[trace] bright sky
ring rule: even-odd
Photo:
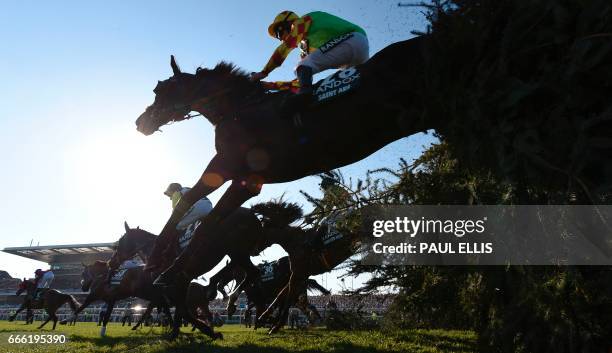
[[[171,181],[190,186],[198,179],[214,152],[212,127],[205,119],[198,118],[163,128],[164,132],[145,137],[136,131],[134,121],[154,99],[153,89],[157,81],[170,77],[169,56],[174,53],[183,71],[193,72],[198,66],[212,66],[221,60],[228,60],[249,71],[260,71],[278,43],[267,34],[267,27],[277,13],[287,9],[286,1],[260,1],[255,7],[251,1],[72,1],[50,2],[18,1],[3,2],[0,20],[0,150],[2,169],[0,181],[4,196],[0,202],[0,247],[64,244],[115,241],[123,232],[123,220],[158,234],[171,212],[170,200],[162,193]],[[330,12],[362,26],[369,35],[371,56],[389,44],[412,37],[409,31],[425,29],[425,21],[418,8],[397,7],[397,1],[313,1],[291,6],[299,15],[316,10]],[[431,136],[418,135],[393,143],[365,160],[342,169],[345,177],[360,178],[370,169],[396,166],[400,157],[411,160],[432,140]],[[265,186],[261,195],[246,205],[285,194],[289,200],[303,203],[299,189],[318,196],[318,177],[308,177],[294,182]],[[0,268],[15,277],[30,277],[35,269],[43,264],[0,252]],[[298,54],[293,52],[283,66],[272,73],[271,80],[291,79]],[[336,273],[316,278],[337,291],[341,286]],[[284,255],[277,248],[265,251],[265,258],[274,259]],[[220,192],[211,195],[213,203],[218,200]]]

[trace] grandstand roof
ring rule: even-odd
[[[88,244],[55,245],[39,246],[17,247],[7,247],[1,251],[11,254],[35,260],[49,263],[56,262],[68,262],[79,261],[86,258],[101,258],[110,257],[113,251],[112,247],[115,243],[92,243]]]

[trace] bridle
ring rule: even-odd
[[[214,107],[216,99],[217,100],[233,90],[227,87],[218,90],[202,98],[196,99],[192,99],[191,103],[183,104],[173,104],[171,108],[162,109],[162,112],[172,114],[184,111],[188,111],[179,118],[171,118],[168,123],[181,121],[204,115],[203,113],[193,114],[188,113],[192,111],[199,111],[204,110],[204,105],[211,105]],[[230,117],[234,117],[239,113],[251,106],[259,102],[247,99],[247,103],[244,104],[233,109],[229,112],[224,114],[219,114],[213,107],[212,111],[212,115],[220,117],[214,121],[214,125],[218,124]],[[192,90],[196,93],[202,86],[197,86]]]

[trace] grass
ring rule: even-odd
[[[55,332],[49,329],[40,331],[33,325],[23,326],[23,322],[11,323],[3,321],[0,324],[0,353],[32,352],[41,353],[69,352],[90,353],[97,352],[120,353],[192,352],[243,353],[334,352],[367,353],[398,352],[425,352],[429,353],[448,352],[474,352],[475,333],[464,331],[432,330],[365,331],[329,331],[323,328],[319,328],[303,331],[286,329],[270,337],[262,329],[255,331],[234,325],[226,325],[216,330],[224,334],[224,340],[211,341],[208,337],[198,333],[191,333],[190,329],[184,328],[180,338],[173,342],[167,342],[162,337],[163,329],[145,327],[135,332],[116,323],[109,324],[106,338],[99,337],[99,327],[94,323],[79,323],[75,326],[58,326]],[[64,344],[8,344],[7,340],[10,334],[66,334],[68,342]]]

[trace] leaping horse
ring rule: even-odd
[[[242,269],[237,265],[229,263],[211,278],[211,283],[218,283],[218,289],[228,300],[226,308],[229,319],[236,311],[236,302],[241,292],[244,291],[247,297],[247,311],[255,307],[256,311],[256,318],[258,318],[275,298],[282,289],[286,286],[290,279],[291,271],[289,257],[285,256],[273,262],[268,262],[257,265],[260,275],[256,282],[247,279]],[[291,304],[297,306],[309,319],[312,322],[321,318],[319,313],[315,310],[309,309],[307,299],[302,301],[297,301]],[[331,294],[328,290],[320,285],[316,280],[310,279],[306,279],[303,294],[306,299],[306,289],[318,291],[326,295]],[[229,296],[225,293],[224,286],[234,279],[239,284]],[[260,326],[260,322],[256,320],[253,327],[256,329]]]
[[[76,319],[77,315],[92,303],[101,299],[108,306],[103,319],[100,335],[104,336],[106,332],[106,328],[116,301],[130,297],[137,297],[150,301],[147,309],[139,321],[131,330],[137,329],[145,318],[155,306],[163,308],[165,314],[171,318],[171,314],[168,305],[161,291],[152,285],[152,280],[150,274],[144,272],[142,267],[138,267],[126,269],[120,281],[117,285],[111,285],[108,281],[108,277],[109,269],[106,261],[97,261],[89,265],[85,265],[81,274],[82,279],[81,284],[83,292],[89,292],[83,304],[75,311],[73,319]]]
[[[246,201],[259,193],[263,184],[287,182],[347,165],[359,161],[388,144],[408,135],[436,128],[436,122],[420,120],[422,106],[415,97],[423,83],[423,58],[421,50],[425,36],[389,45],[357,68],[362,83],[353,92],[320,105],[307,106],[291,119],[284,117],[280,108],[289,93],[267,93],[261,82],[251,82],[249,75],[230,64],[222,62],[212,69],[200,68],[193,74],[182,72],[172,56],[171,61],[173,76],[158,83],[154,90],[155,100],[136,121],[138,131],[149,136],[163,125],[188,118],[191,111],[199,112],[214,126],[216,153],[192,189],[183,196],[159,235],[149,268],[158,267],[157,262],[170,239],[175,238],[175,226],[193,203],[217,189],[227,181],[232,182],[212,211],[204,220],[199,232],[176,262],[157,279],[158,285],[168,285],[189,280],[201,274],[198,264],[208,236],[213,233],[218,224]]]
[[[249,258],[258,254],[266,245],[262,245],[263,228],[258,218],[250,209],[240,208],[224,221],[218,232],[209,235],[207,246],[208,254],[200,259],[199,270],[204,273],[209,271],[222,260],[225,255],[229,255],[232,260],[241,265],[249,275],[256,278],[258,271]],[[210,328],[206,328],[197,318],[196,313],[198,307],[204,312],[205,316],[209,316],[207,301],[210,292],[216,293],[216,288],[199,288],[203,286],[186,281],[175,287],[175,290],[165,294],[177,308],[175,315],[181,315],[213,337],[223,337],[220,333],[214,334]],[[157,236],[139,228],[131,228],[125,223],[126,233],[117,241],[114,253],[109,261],[110,269],[117,269],[120,264],[138,254],[147,263],[151,258],[150,252]],[[176,255],[177,246],[172,246],[164,252],[162,260],[169,265]],[[181,320],[175,317],[171,339],[178,335]],[[196,235],[201,231],[199,227],[195,231]]]
[[[40,329],[46,325],[51,320],[53,320],[53,330],[55,329],[58,319],[56,312],[60,307],[66,303],[70,305],[71,309],[75,312],[79,303],[73,296],[66,294],[54,289],[45,289],[38,299],[34,299],[34,295],[36,291],[36,286],[35,281],[24,279],[19,285],[16,295],[19,296],[24,290],[27,294],[26,297],[21,305],[13,315],[9,317],[9,321],[13,321],[20,312],[25,309],[29,310],[34,309],[45,309],[48,315],[47,319],[37,328]]]
[[[280,309],[278,318],[269,333],[277,332],[287,320],[290,307],[305,290],[306,279],[311,276],[320,274],[330,271],[356,253],[364,240],[372,238],[371,232],[367,232],[365,224],[372,224],[365,220],[378,206],[365,206],[358,210],[351,211],[353,216],[360,217],[362,226],[341,232],[336,228],[336,220],[346,219],[347,214],[336,214],[333,222],[329,222],[315,229],[305,229],[276,222],[273,220],[284,209],[289,209],[291,213],[301,214],[301,209],[297,204],[272,202],[268,202],[255,205],[251,208],[263,217],[262,222],[277,224],[276,229],[268,225],[266,233],[270,242],[278,244],[288,253],[291,264],[291,275],[288,282],[258,320],[264,321],[276,308]]]

